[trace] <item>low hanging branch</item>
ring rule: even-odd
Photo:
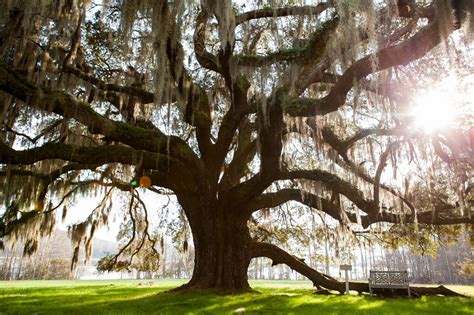
[[[142,241],[139,247],[135,250],[130,259],[130,263],[133,258],[133,256],[137,254],[143,245],[145,241],[145,237],[151,244],[151,248],[153,252],[157,259],[160,257],[160,256],[155,247],[157,240],[151,237],[149,230],[149,225],[150,227],[148,216],[148,211],[146,206],[142,199],[140,197],[139,193],[135,191],[135,192],[132,193],[136,193],[136,197],[142,208],[144,212],[144,222],[145,220],[144,235]]]
[[[134,241],[137,233],[137,228],[136,230],[137,225],[136,220],[134,216],[133,211],[135,195],[136,194],[132,193],[129,206],[128,211],[129,216],[132,223],[132,235],[127,243],[111,258],[109,266],[110,266],[110,270],[115,266],[116,266],[118,259],[122,254],[126,250],[127,250]],[[133,258],[133,254],[132,257],[130,260]],[[127,268],[128,270],[128,266],[127,264]]]
[[[272,266],[280,264],[285,264],[297,272],[305,276],[312,281],[315,286],[321,286],[330,290],[337,291],[342,295],[345,291],[345,283],[319,272],[309,266],[300,259],[292,255],[275,245],[267,243],[257,242],[252,242],[251,247],[251,254],[253,258],[260,257],[266,257],[272,259]],[[413,296],[429,295],[433,295],[456,296],[465,297],[443,286],[433,287],[425,287],[417,286],[410,288]],[[369,288],[367,283],[355,282],[349,282],[349,288],[360,293],[365,292],[369,292]],[[376,294],[380,293],[380,290],[375,289],[374,291]]]

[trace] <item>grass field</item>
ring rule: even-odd
[[[0,281],[0,314],[204,314],[231,314],[238,310],[245,310],[245,314],[415,314],[474,314],[474,299],[437,297],[423,297],[419,299],[396,298],[392,299],[384,299],[373,297],[352,295],[348,296],[328,296],[314,295],[310,281],[272,281],[264,280],[250,281],[256,292],[226,296],[220,296],[206,291],[191,293],[171,293],[166,291],[183,283],[185,280],[157,280],[151,281],[127,280],[98,280],[92,281],[79,280],[75,281]],[[474,287],[458,286],[452,288],[460,292],[474,296]]]

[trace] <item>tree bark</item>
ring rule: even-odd
[[[195,249],[194,267],[192,279],[188,283],[176,289],[179,291],[193,289],[214,289],[225,292],[239,292],[246,291],[250,289],[248,282],[247,272],[251,257],[251,240],[247,224],[247,220],[239,216],[237,212],[226,208],[223,212],[221,207],[212,206],[206,208],[194,209],[191,211],[187,211],[192,232]]]

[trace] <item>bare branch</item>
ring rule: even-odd
[[[246,12],[236,16],[235,20],[237,25],[254,19],[269,18],[281,17],[290,16],[313,16],[318,15],[323,12],[328,8],[332,7],[332,3],[329,1],[327,2],[321,3],[315,6],[302,6],[298,7],[276,8],[278,9],[269,8],[257,10]]]
[[[133,86],[123,86],[116,84],[111,83],[107,83],[95,77],[85,73],[79,69],[69,65],[63,66],[63,71],[67,73],[73,74],[87,82],[92,84],[96,87],[104,92],[117,92],[138,98],[143,104],[154,103],[154,94],[143,89]]]
[[[142,199],[141,199],[139,194],[138,191],[135,191],[137,200],[138,200],[141,205],[144,212],[144,217],[145,225],[144,232],[146,237],[151,244],[151,248],[155,255],[158,260],[159,257],[160,256],[155,247],[156,245],[156,239],[152,238],[149,232],[149,226],[148,211],[146,206]],[[144,241],[144,237],[140,246],[134,253],[138,253],[140,249],[143,245]],[[133,254],[131,258],[130,261],[133,257]]]
[[[16,131],[9,127],[10,126],[5,125],[5,130],[13,133],[18,136],[24,137],[25,138],[29,141],[34,144],[40,139],[56,128],[59,125],[64,121],[62,120],[55,120],[54,122],[45,128],[39,134],[32,138],[26,134],[19,132]]]
[[[118,251],[116,255],[114,255],[111,259],[111,264],[112,266],[116,264],[117,264],[117,260],[124,251],[132,244],[135,239],[137,231],[136,230],[136,220],[133,213],[133,209],[135,194],[132,193],[128,211],[132,225],[132,235],[128,242]]]

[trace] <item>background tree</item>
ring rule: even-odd
[[[248,289],[247,269],[252,258],[265,256],[275,264],[284,263],[322,287],[344,292],[344,284],[319,272],[273,243],[258,240],[258,235],[250,233],[248,223],[263,214],[292,201],[307,205],[340,225],[337,231],[348,241],[353,230],[386,229],[393,225],[444,225],[473,223],[472,143],[468,137],[473,113],[459,116],[452,128],[423,132],[413,128],[413,96],[433,85],[433,74],[455,66],[458,79],[473,69],[468,49],[453,33],[458,29],[472,30],[472,1],[328,1],[307,5],[275,1],[240,4],[224,1],[60,1],[3,1],[0,12],[0,80],[2,123],[0,158],[3,187],[1,198],[6,207],[0,225],[0,236],[10,242],[25,238],[25,252],[36,250],[35,237],[53,232],[56,212],[66,200],[100,194],[104,197],[84,222],[70,227],[71,238],[76,250],[74,266],[82,244],[90,254],[94,232],[108,222],[116,190],[129,195],[127,219],[133,223],[129,243],[150,238],[147,207],[130,181],[151,178],[150,191],[175,195],[189,224],[195,251],[193,279],[181,289],[215,288],[233,291]],[[419,289],[418,293],[450,293],[441,289]],[[353,283],[352,289],[366,291],[368,285]],[[145,223],[138,224],[139,211]],[[298,224],[293,213],[292,227]]]
[[[24,246],[21,242],[17,242],[15,247],[6,249],[0,253],[0,278],[3,280],[20,280],[43,279],[53,280],[54,279],[73,279],[70,266],[70,261],[72,250],[69,239],[63,230],[50,238],[38,239],[38,250],[29,256],[22,255]]]
[[[474,266],[473,259],[465,259],[461,264],[461,272],[462,274],[472,276],[474,273]]]

